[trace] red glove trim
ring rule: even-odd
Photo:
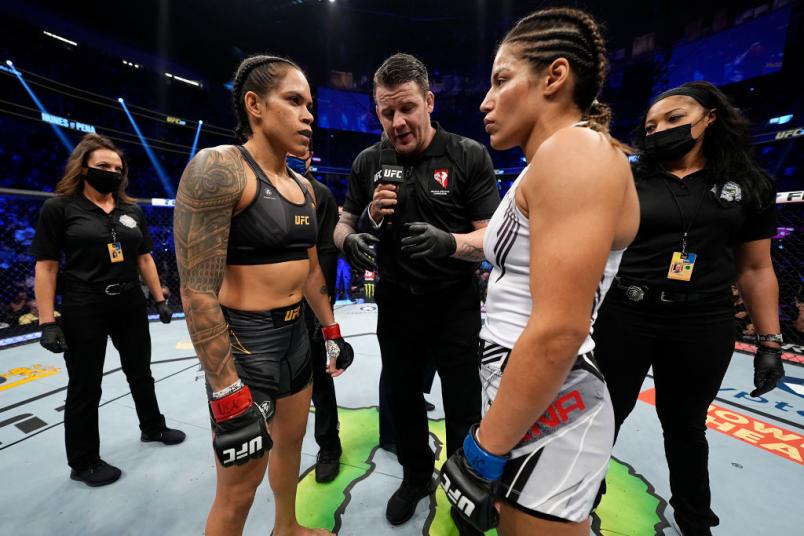
[[[210,401],[210,407],[214,418],[216,422],[224,422],[240,415],[250,408],[253,403],[252,395],[248,387],[244,385],[241,389],[220,399]]]
[[[322,328],[322,333],[325,340],[329,340],[338,339],[342,338],[340,331],[339,323],[335,323],[335,324],[328,326]]]

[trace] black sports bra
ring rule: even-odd
[[[308,258],[308,249],[316,244],[317,226],[314,204],[309,191],[289,168],[288,173],[301,189],[304,195],[304,201],[300,204],[293,203],[284,197],[270,182],[264,172],[249,153],[243,146],[237,146],[246,162],[254,172],[258,180],[258,191],[251,203],[241,212],[232,218],[229,236],[227,256],[227,265],[247,265],[270,264]]]

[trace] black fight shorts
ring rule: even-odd
[[[307,329],[301,317],[302,311],[301,302],[290,306],[266,311],[242,311],[220,306],[227,321],[236,370],[240,378],[251,390],[253,398],[257,403],[289,396],[301,391],[312,383],[312,367]],[[207,381],[207,395],[211,398],[212,389]]]

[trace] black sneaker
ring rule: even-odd
[[[466,520],[458,513],[457,509],[453,506],[450,511],[451,517],[455,525],[458,529],[459,536],[483,536],[484,533],[473,526],[470,522]]]
[[[180,430],[165,428],[157,433],[146,434],[144,431],[141,435],[141,442],[160,442],[166,445],[173,445],[181,443],[185,440],[186,434]]]
[[[121,475],[121,470],[109,464],[102,460],[99,460],[85,469],[79,470],[73,469],[70,475],[70,479],[82,482],[91,487],[97,487],[107,485],[113,483],[119,479]]]
[[[339,473],[340,469],[340,461],[341,450],[327,449],[321,448],[318,453],[315,468],[315,480],[319,483],[327,483],[333,481]]]
[[[401,485],[388,501],[386,511],[386,519],[393,525],[399,525],[408,521],[414,514],[419,501],[433,493],[436,489],[438,485],[435,479],[431,479],[423,484],[408,484],[403,482]]]

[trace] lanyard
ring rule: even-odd
[[[687,241],[688,235],[691,228],[698,216],[702,203],[708,192],[706,188],[703,189],[702,193],[699,197],[696,207],[688,224],[686,222],[686,218],[676,195],[668,183],[667,179],[663,177],[664,184],[674,201],[679,213],[682,227],[681,252],[686,254]]]
[[[113,212],[109,214],[109,225],[111,233],[112,240],[112,244],[118,242],[117,238],[116,227],[113,217]]]

